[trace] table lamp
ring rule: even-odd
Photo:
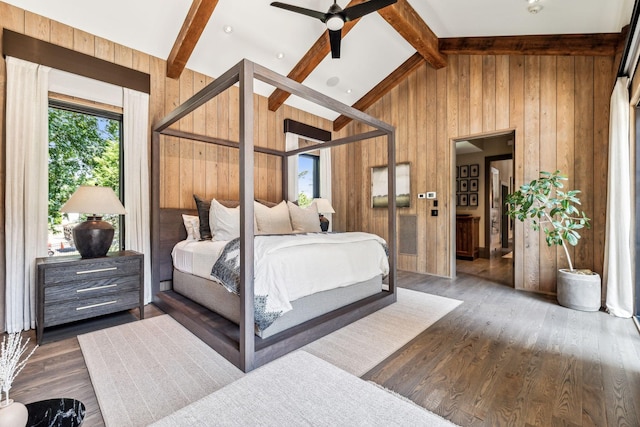
[[[112,225],[102,219],[102,214],[125,214],[126,212],[123,206],[113,190],[109,187],[93,186],[80,186],[65,204],[61,207],[60,211],[66,213],[81,213],[88,214],[87,220],[74,227],[72,232],[75,245],[82,258],[93,258],[105,256],[109,249],[113,240],[115,230]]]
[[[322,214],[330,214],[335,213],[335,211],[328,200],[323,198],[314,198],[314,202],[316,205],[319,214],[321,230],[324,232],[328,231],[329,225],[329,220]]]

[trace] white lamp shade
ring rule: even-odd
[[[65,204],[61,207],[60,211],[67,213],[104,214],[126,214],[125,209],[113,190],[109,187],[91,186],[80,186]]]
[[[318,212],[323,214],[325,213],[329,214],[330,212],[331,214],[335,213],[335,211],[328,200],[323,198],[317,198],[313,200],[316,205],[317,209]]]

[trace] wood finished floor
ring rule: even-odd
[[[430,410],[462,426],[640,426],[640,335],[631,320],[614,318],[602,312],[590,313],[561,308],[549,297],[514,290],[509,287],[510,269],[484,260],[458,264],[458,279],[451,280],[399,271],[399,282],[403,287],[462,300],[462,304],[363,377],[374,381],[407,397]],[[11,389],[11,397],[25,403],[60,396],[80,399],[88,406],[85,427],[104,426],[103,421],[77,339],[71,338],[40,346]],[[147,317],[162,314],[157,308],[149,305],[144,313]],[[486,279],[487,274],[496,275],[496,280]],[[34,339],[33,330],[24,334]]]

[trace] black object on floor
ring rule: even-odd
[[[68,398],[59,398],[34,402],[25,405],[28,411],[28,416],[27,427],[80,427],[85,416],[85,406],[81,401]]]

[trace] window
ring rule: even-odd
[[[320,197],[319,160],[319,156],[310,154],[300,154],[298,157],[298,204],[303,207],[304,207],[310,204],[314,198]]]
[[[51,100],[49,104],[49,159],[48,163],[49,189],[48,218],[48,251],[50,256],[76,253],[72,236],[73,227],[85,219],[86,215],[72,214],[62,214],[59,210],[80,185],[97,185],[111,187],[122,201],[122,114]],[[115,227],[115,236],[110,250],[120,250],[124,229],[121,215],[105,215],[102,219],[109,222]]]

